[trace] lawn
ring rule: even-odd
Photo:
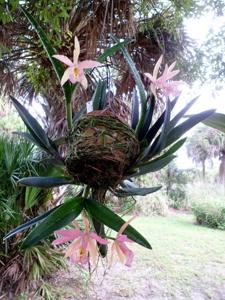
[[[196,225],[192,215],[171,213],[168,217],[140,217],[133,221],[133,226],[139,230],[149,241],[154,249],[151,251],[132,243],[132,248],[136,254],[132,268],[128,268],[119,264],[115,264],[110,269],[106,269],[101,263],[98,269],[88,281],[88,275],[82,272],[82,277],[76,266],[70,269],[70,273],[64,273],[57,277],[54,283],[61,295],[62,299],[86,299],[101,300],[105,299],[112,300],[126,299],[130,300],[153,299],[186,299],[201,300],[206,299],[221,300],[225,300],[225,232]]]

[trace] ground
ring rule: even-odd
[[[94,272],[90,279],[87,273],[79,271],[77,267],[70,267],[69,273],[65,272],[58,273],[54,281],[54,287],[59,293],[58,299],[120,300],[124,299],[131,300],[157,300],[164,299],[168,300],[172,299],[183,300],[181,299],[200,300],[210,299],[217,300],[225,300],[225,232],[196,225],[192,215],[184,214],[177,214],[173,212],[167,217],[139,217],[131,224],[144,235],[148,239],[154,250],[148,250],[136,244],[132,244],[132,248],[135,253],[135,258],[131,268],[126,267],[118,263],[107,269],[100,262],[98,270]]]

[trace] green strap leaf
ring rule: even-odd
[[[42,220],[43,220],[55,210],[59,208],[61,205],[58,206],[46,212],[41,215],[36,217],[29,221],[23,224],[12,230],[7,234],[4,236],[3,240],[6,240],[15,235],[25,230],[34,225]]]
[[[104,108],[105,104],[106,93],[107,83],[106,81],[99,81],[95,90],[95,91],[91,100],[93,104],[93,110],[102,110]]]
[[[135,130],[139,120],[139,101],[136,89],[134,89],[132,96],[132,100],[131,98],[132,104],[131,121],[131,125],[132,129],[134,129]]]
[[[76,197],[78,198],[72,198],[63,204],[59,207],[58,207],[49,215],[36,227],[29,233],[21,245],[22,249],[25,249],[32,246],[36,245],[41,240],[45,238],[51,234],[55,231],[65,226],[73,221],[81,212],[83,208],[83,205],[84,199],[80,197]]]
[[[158,136],[150,147],[146,149],[146,155],[143,156],[147,158],[147,159],[152,157],[157,154],[160,153],[161,150],[164,149],[165,145],[166,145],[167,133],[169,129],[170,120],[171,108],[171,104],[169,100],[167,100],[165,112],[164,122],[163,125],[160,135]]]
[[[47,55],[53,67],[59,81],[60,82],[64,72],[64,68],[62,64],[58,61],[52,57],[55,53],[56,54],[54,49],[51,44],[51,43],[48,38],[44,31],[38,23],[28,11],[22,6],[20,6],[20,8],[23,13],[26,17],[35,30],[38,36]],[[71,102],[71,98],[72,90],[70,83],[69,84],[68,82],[64,84],[62,88],[67,102],[69,103]]]
[[[65,185],[73,183],[73,178],[71,177],[28,177],[18,180],[17,184],[20,185],[25,186],[29,186],[43,188],[51,188],[63,185]]]
[[[145,118],[142,126],[139,133],[138,137],[139,141],[142,141],[145,137],[151,125],[153,115],[155,106],[155,99],[154,95],[150,98],[149,102],[150,102],[146,112]]]
[[[107,57],[113,56],[116,52],[126,45],[131,42],[131,39],[130,39],[120,42],[117,43],[111,47],[105,50],[104,53],[99,56],[98,56],[96,60],[100,62],[104,62],[105,61]]]
[[[158,187],[154,187],[146,188],[148,187],[138,188],[127,188],[117,189],[114,193],[116,196],[121,197],[136,196],[134,195],[144,196],[155,192],[162,188],[162,186],[156,186]]]
[[[153,125],[148,131],[146,135],[146,138],[149,144],[151,143],[157,134],[159,130],[163,124],[165,119],[166,110],[164,110],[164,111],[161,115]],[[177,103],[178,97],[177,97],[171,102],[170,107],[171,111],[172,111],[176,103]]]
[[[35,140],[35,144],[42,148],[44,150],[52,155],[59,156],[58,152],[56,150],[57,148],[53,141],[50,140],[45,132],[34,117],[13,97],[11,95],[10,97],[17,111],[28,129],[31,135],[31,138],[28,134],[24,133],[20,133],[20,135],[34,142]]]
[[[197,124],[208,118],[210,116],[216,111],[212,109],[211,109],[198,114],[194,115],[190,117],[185,121],[171,130],[170,131],[167,136],[166,146],[168,146],[175,142],[176,141],[185,133]]]
[[[102,204],[92,199],[85,199],[85,207],[91,216],[92,216],[98,221],[102,223],[108,227],[118,232],[123,224],[125,223],[125,221],[108,208]],[[151,246],[145,238],[130,225],[128,225],[128,226],[124,232],[128,237],[129,238],[135,242],[151,250]]]
[[[141,78],[137,69],[129,53],[125,47],[123,46],[122,45],[121,50],[128,65],[132,74],[133,74],[134,79],[139,91],[141,103],[141,112],[139,121],[137,125],[136,129],[137,135],[144,121],[145,114],[146,110],[147,102],[147,98],[143,83],[142,82]],[[112,38],[115,42],[119,42],[119,40],[114,36],[112,36]]]
[[[225,133],[225,114],[217,113],[213,113],[215,114],[210,115],[208,118],[203,121],[204,124],[213,128],[219,130],[224,133]]]
[[[21,137],[25,139],[29,142],[30,142],[40,147],[40,146],[37,142],[32,136],[32,135],[26,132],[20,132],[16,131],[12,133],[18,135]]]
[[[142,175],[152,172],[155,172],[161,169],[171,162],[176,156],[174,155],[170,155],[165,157],[164,157],[153,160],[152,161],[137,165],[136,168],[139,168],[137,172],[126,177],[129,178],[136,177]]]
[[[198,95],[197,97],[196,97],[189,102],[170,122],[170,129],[172,129],[179,121],[184,115],[191,107],[196,101],[199,97]]]

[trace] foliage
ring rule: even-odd
[[[205,178],[206,168],[205,164],[207,159],[212,161],[213,157],[218,157],[220,152],[224,147],[224,134],[221,132],[217,132],[219,131],[203,126],[205,127],[200,127],[194,131],[193,135],[192,135],[188,141],[187,146],[187,152],[189,157],[191,157],[196,164],[201,164],[202,168],[202,174],[203,178]]]
[[[171,162],[166,169],[164,174],[163,174],[162,178],[166,185],[166,190],[170,207],[172,207],[176,209],[189,209],[189,205],[187,199],[187,194],[186,192],[187,188],[187,184],[191,184],[194,180],[196,180],[197,175],[197,171],[192,169],[179,169],[179,167],[173,162]]]
[[[163,192],[159,192],[155,194],[153,195],[155,196],[151,196],[139,197],[141,196],[136,197],[136,199],[135,212],[141,215],[146,216],[157,216],[155,215],[162,216],[167,216],[168,212],[168,203],[167,198]]]
[[[213,204],[213,202],[210,203],[206,200],[203,202],[198,203],[193,205],[192,210],[196,218],[197,223],[201,225],[205,225],[212,228],[216,228],[220,229],[225,230],[225,203],[223,202],[218,202],[216,198]]]
[[[191,209],[196,210],[196,218],[199,213],[199,218],[201,217],[200,213],[202,213],[202,221],[206,222],[207,218],[207,214],[209,214],[209,223],[215,216],[215,220],[217,218],[219,223],[219,214],[223,214],[224,200],[224,187],[215,182],[215,179],[210,182],[207,177],[207,181],[196,180],[192,183],[187,185],[186,191],[187,195],[187,199],[188,205]]]
[[[42,26],[55,51],[70,55],[74,34],[82,41],[82,59],[97,57],[101,58],[105,50],[113,45],[112,33],[120,39],[130,40],[127,50],[141,73],[151,72],[160,54],[164,54],[166,61],[170,62],[176,59],[180,68],[191,82],[199,73],[199,62],[194,62],[195,58],[192,52],[185,48],[191,43],[186,34],[182,23],[183,17],[188,15],[195,10],[196,1],[188,0],[180,2],[170,0],[166,1],[157,0],[153,2],[149,0],[115,2],[111,0],[107,2],[101,0],[95,1],[75,1],[67,0],[62,3],[58,0],[51,3],[45,0],[23,1],[22,5]],[[6,94],[16,91],[30,101],[39,93],[45,101],[44,106],[50,125],[55,121],[54,127],[58,126],[59,133],[62,129],[63,108],[61,100],[62,94],[50,64],[33,27],[31,27],[20,9],[18,0],[1,1],[0,18],[4,23],[0,26],[2,50],[2,57],[0,64],[2,71],[0,75],[2,91]],[[111,87],[109,77],[122,79],[123,85],[116,84],[116,94],[114,98],[115,103],[118,96],[129,98],[135,86],[133,76],[127,67],[124,57],[116,52],[117,62],[110,57],[107,57],[107,72],[103,75],[98,74],[102,80],[107,80],[107,88]],[[76,97],[76,101],[73,102],[74,110],[78,111],[87,100],[89,100],[95,88],[95,72],[88,75],[90,85],[86,92],[79,88]]]
[[[40,174],[44,172],[45,168],[39,164],[40,158],[34,148],[29,142],[17,138],[17,140],[2,135],[0,138],[0,235],[1,241],[7,232],[25,221],[30,219],[40,211],[45,211],[46,204],[49,200],[51,194],[49,190],[45,190],[27,187],[18,187],[17,182],[20,177]],[[0,292],[9,291],[17,293],[22,290],[29,287],[34,284],[38,285],[41,279],[52,274],[53,271],[66,265],[60,253],[54,250],[49,247],[49,241],[35,248],[32,248],[22,253],[19,248],[21,235],[17,235],[4,243],[0,242]]]

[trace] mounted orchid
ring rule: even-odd
[[[106,94],[111,88],[106,84],[112,79],[103,82],[97,77],[95,91],[91,99],[95,111],[88,113],[84,110],[78,113],[72,111],[71,98],[71,85],[64,82],[69,81],[73,84],[78,82],[87,89],[87,81],[84,70],[101,66],[100,62],[89,60],[79,62],[80,46],[76,36],[74,42],[73,61],[63,55],[55,55],[51,43],[30,14],[23,9],[25,15],[36,30],[61,83],[64,93],[67,111],[68,131],[67,135],[61,138],[62,144],[57,140],[52,140],[33,116],[13,96],[11,98],[17,110],[27,127],[29,132],[19,134],[31,141],[47,153],[58,176],[44,177],[31,177],[23,178],[18,181],[20,185],[50,188],[66,185],[77,185],[78,193],[52,209],[11,231],[5,236],[5,240],[32,226],[37,224],[28,234],[23,241],[21,247],[25,249],[34,246],[42,240],[55,233],[60,236],[53,242],[54,246],[71,241],[65,256],[69,257],[71,262],[83,265],[90,261],[94,265],[97,255],[107,256],[108,245],[111,238],[106,235],[105,227],[118,232],[110,248],[113,255],[117,254],[121,262],[129,267],[133,261],[133,252],[125,245],[132,241],[151,250],[149,242],[129,224],[133,218],[126,222],[108,206],[106,197],[109,193],[121,198],[138,195],[143,196],[153,193],[159,190],[162,186],[150,187],[140,187],[134,182],[137,177],[160,170],[171,162],[175,157],[174,153],[184,144],[186,138],[180,139],[188,130],[214,113],[214,109],[183,118],[189,108],[193,105],[197,98],[193,99],[178,113],[172,116],[171,112],[179,98],[171,100],[169,96],[178,94],[178,88],[181,81],[170,81],[180,70],[174,70],[175,64],[167,65],[161,75],[158,76],[163,57],[161,56],[155,66],[153,74],[144,73],[151,80],[150,92],[145,90],[138,71],[129,53],[120,40],[103,54],[104,59],[113,55],[116,51],[121,50],[127,62],[136,83],[136,88],[139,92],[140,98],[135,92],[132,101],[132,107],[131,124],[124,123],[108,105]],[[160,90],[166,99],[165,109],[158,118],[154,116],[157,94]],[[81,213],[83,216],[84,230],[79,227],[75,220]],[[66,230],[61,229],[73,221],[75,229]],[[65,152],[60,152],[59,145],[65,146]],[[64,69],[60,62],[69,66],[63,74]]]

